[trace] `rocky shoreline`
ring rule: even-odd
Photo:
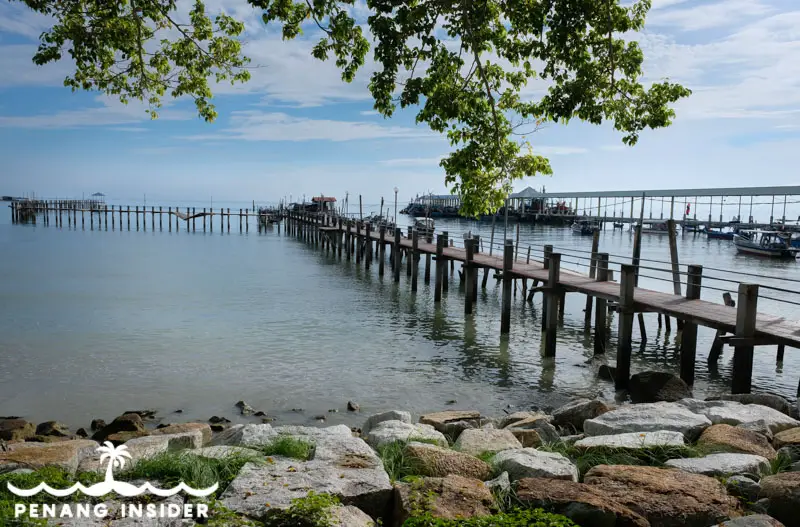
[[[379,520],[382,526],[477,526],[479,518],[497,518],[496,525],[617,526],[800,526],[800,424],[797,407],[773,395],[726,396],[716,400],[683,399],[672,381],[660,383],[650,378],[648,392],[637,399],[649,402],[612,406],[600,400],[578,399],[549,413],[528,411],[490,418],[472,410],[446,410],[413,417],[400,409],[368,416],[359,430],[344,426],[277,426],[270,422],[232,425],[220,416],[211,423],[178,423],[153,426],[157,417],[153,411],[127,412],[106,424],[98,420],[74,434],[55,421],[34,425],[18,418],[0,418],[0,525],[16,497],[8,494],[5,483],[53,477],[46,467],[55,467],[66,482],[96,479],[105,469],[96,447],[107,441],[127,448],[131,473],[121,472],[119,477],[173,480],[177,477],[192,479],[200,467],[224,479],[210,503],[209,517],[137,519],[119,517],[125,500],[103,502],[111,512],[105,519],[50,519],[48,525],[76,526],[275,525],[366,527]],[[238,410],[259,419],[270,419],[240,401]],[[166,466],[190,463],[191,471],[167,473]],[[184,505],[196,502],[191,497],[175,496],[164,501]],[[354,402],[348,410],[360,411]]]

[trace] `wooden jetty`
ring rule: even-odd
[[[431,275],[431,260],[435,261],[434,300],[438,304],[447,288],[447,262],[463,264],[465,314],[473,313],[477,297],[479,268],[494,271],[502,283],[500,333],[509,333],[513,280],[533,281],[532,292],[544,293],[543,331],[543,352],[545,356],[555,357],[558,321],[563,314],[565,293],[579,293],[598,301],[595,313],[595,354],[602,355],[607,348],[606,310],[610,305],[618,314],[618,340],[615,386],[624,390],[629,384],[634,318],[637,314],[653,313],[678,319],[682,333],[680,341],[680,376],[690,385],[694,383],[698,325],[732,334],[724,342],[734,348],[732,393],[751,393],[754,347],[765,345],[778,345],[781,358],[785,347],[800,348],[800,321],[758,312],[759,284],[739,283],[736,307],[700,300],[704,267],[690,264],[686,273],[687,292],[683,295],[660,292],[636,286],[639,263],[621,264],[618,282],[610,281],[608,265],[609,254],[593,253],[595,276],[588,276],[560,268],[562,255],[545,245],[543,261],[528,258],[521,262],[516,258],[514,240],[505,240],[501,257],[479,252],[480,240],[477,236],[465,239],[462,247],[455,247],[447,232],[437,234],[435,244],[432,238],[422,239],[415,230],[404,234],[400,228],[388,233],[384,227],[374,231],[368,223],[336,216],[297,212],[287,212],[287,232],[322,245],[323,249],[363,264],[368,268],[376,254],[380,275],[384,274],[386,247],[391,250],[390,262],[395,283],[400,280],[402,258],[405,253],[412,292],[416,292],[420,260],[425,260],[424,283],[429,283]],[[590,309],[586,321],[591,322]]]

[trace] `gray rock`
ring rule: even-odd
[[[239,424],[228,428],[212,439],[210,446],[216,446],[220,445],[229,446],[258,446],[268,444],[277,434],[269,424],[251,424],[243,425]]]
[[[362,427],[362,435],[366,436],[373,427],[382,422],[389,421],[400,421],[404,423],[411,424],[412,422],[411,413],[404,411],[392,410],[387,412],[371,415],[367,419]]]
[[[583,399],[576,399],[557,409],[553,413],[553,425],[569,428],[578,431],[583,431],[584,422],[588,419],[592,419],[609,411],[610,409],[606,404],[599,400]]]
[[[761,488],[759,483],[754,481],[750,478],[740,475],[735,475],[728,478],[725,482],[728,493],[732,495],[752,503],[758,500]]]
[[[274,434],[283,435],[295,436],[299,438],[304,438],[313,441],[313,440],[329,438],[332,436],[347,437],[353,437],[352,431],[345,425],[337,425],[323,428],[316,427],[288,425],[273,427]]]
[[[760,434],[766,437],[768,441],[772,441],[774,436],[768,425],[766,421],[762,419],[759,420],[737,424],[736,427],[752,431]]]
[[[788,416],[793,416],[793,411],[792,404],[786,399],[780,396],[772,394],[761,393],[759,394],[722,394],[718,396],[710,397],[705,398],[709,401],[721,400],[738,402],[745,405],[754,404],[772,408]]]
[[[365,438],[368,444],[375,448],[397,441],[402,441],[406,442],[416,440],[434,441],[438,445],[446,447],[448,443],[444,435],[433,428],[433,426],[424,424],[410,424],[399,421],[383,421],[372,428]]]
[[[505,493],[511,490],[511,484],[508,472],[503,471],[500,475],[493,479],[488,481],[484,482],[485,486],[494,492],[499,493]]]
[[[7,472],[19,468],[31,468],[36,469],[46,466],[56,466],[62,468],[67,472],[74,473],[78,468],[84,459],[93,456],[100,445],[96,441],[80,439],[82,440],[68,440],[49,443],[34,443],[28,442],[6,444],[7,451],[0,451],[0,473]]]
[[[500,428],[505,428],[513,425],[518,422],[525,421],[533,421],[543,419],[550,421],[553,418],[542,412],[528,411],[519,411],[506,416],[501,419],[499,425]]]
[[[578,441],[585,438],[587,436],[584,434],[577,434],[575,435],[561,436],[561,440],[564,444],[571,445],[575,444]]]
[[[671,431],[682,433],[690,441],[695,440],[703,430],[712,424],[708,418],[693,412],[677,403],[660,402],[623,406],[584,422],[584,432],[589,436],[619,434],[630,432]]]
[[[465,429],[480,428],[480,413],[476,411],[453,410],[447,411],[431,413],[420,416],[420,423],[430,425],[443,434],[455,441],[460,433]]]
[[[356,507],[350,506],[337,506],[329,511],[331,515],[330,524],[331,527],[375,527],[375,522],[368,515]]]
[[[542,442],[546,444],[556,443],[560,440],[560,436],[554,426],[550,423],[548,419],[543,419],[531,420],[525,419],[527,420],[520,421],[506,428],[506,430],[509,430],[513,432],[516,430],[536,430]]]
[[[744,404],[733,401],[704,401],[693,399],[684,399],[674,404],[682,406],[692,412],[706,416],[714,424],[727,424],[735,426],[742,423],[764,420],[770,431],[774,434],[790,428],[800,427],[800,422],[772,408],[755,404]]]
[[[250,405],[243,401],[239,401],[234,405],[240,409],[241,415],[246,416],[252,415],[256,411]]]
[[[475,429],[462,431],[454,445],[455,449],[468,454],[475,456],[485,452],[498,452],[511,449],[521,449],[522,445],[517,439],[511,431],[507,430]]]
[[[191,519],[173,518],[151,518],[123,517],[121,513],[121,502],[115,501],[108,501],[104,503],[108,514],[103,518],[59,518],[56,524],[60,527],[189,527],[197,524]],[[168,506],[172,504],[183,507],[184,499],[182,495],[177,495],[156,502],[157,505],[164,505]]]
[[[723,527],[784,527],[782,523],[767,515],[763,514],[753,514],[726,521],[719,525]]]
[[[223,446],[212,446],[186,451],[189,453],[202,457],[213,459],[218,459],[236,456],[250,457],[253,456],[262,456],[260,452],[251,448],[232,446]]]
[[[791,472],[800,472],[800,461],[796,462],[795,462],[790,465],[788,471]]]
[[[790,446],[785,446],[777,450],[777,455],[780,457],[784,457],[788,459],[792,462],[800,461],[800,445],[788,445]]]
[[[578,482],[579,473],[577,467],[567,458],[560,454],[541,451],[531,448],[524,448],[515,450],[507,450],[499,453],[494,457],[492,462],[497,469],[508,472],[509,478],[513,481],[525,478],[541,478],[564,479]]]
[[[201,431],[197,430],[189,432],[139,437],[127,441],[125,445],[131,457],[129,463],[134,464],[140,460],[153,457],[164,452],[200,448],[203,443],[203,435]],[[100,462],[101,454],[95,453],[82,459],[78,467],[78,472],[103,472],[107,462]]]
[[[40,423],[36,429],[36,435],[45,436],[68,437],[70,433],[68,426],[64,424],[54,421],[47,421],[49,422]]]
[[[676,459],[668,460],[664,465],[687,472],[709,476],[721,476],[746,473],[761,474],[769,470],[770,464],[766,458],[750,454],[728,453],[720,453],[697,458]]]
[[[666,431],[657,431],[653,432],[643,432],[639,433],[633,432],[619,434],[587,437],[576,442],[575,447],[590,449],[588,448],[603,447],[633,449],[638,449],[659,446],[685,446],[684,437],[680,432]]]
[[[672,402],[692,397],[692,392],[688,385],[680,378],[670,373],[666,372],[645,371],[632,375],[629,382],[629,392],[632,403],[653,403],[663,401]]]

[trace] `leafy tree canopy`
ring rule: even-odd
[[[378,68],[369,81],[375,109],[387,118],[399,107],[418,106],[417,121],[447,136],[454,149],[441,163],[447,184],[462,197],[463,213],[480,214],[500,207],[514,179],[553,172],[547,159],[536,153],[525,137],[544,123],[577,119],[595,124],[610,120],[628,145],[634,145],[643,129],[669,126],[675,115],[670,105],[691,93],[687,88],[665,81],[646,87],[641,84],[643,53],[631,34],[642,30],[651,0],[639,0],[623,7],[618,0],[365,0],[370,14],[365,24],[353,16],[356,0],[245,0],[262,11],[264,24],[280,24],[284,39],[293,39],[312,26],[323,36],[312,50],[318,60],[334,59],[344,81],[351,82],[371,50],[366,30],[373,36],[373,56]],[[212,18],[200,0],[195,0],[188,19],[178,20],[176,0],[9,0],[22,2],[32,9],[54,17],[54,27],[42,34],[34,62],[41,65],[58,60],[67,52],[75,62],[75,72],[64,81],[71,89],[99,90],[126,102],[131,99],[146,101],[154,118],[164,96],[193,98],[200,116],[209,122],[216,118],[209,81],[246,82],[251,77],[239,38],[245,24],[223,13]],[[523,91],[533,81],[541,84],[543,95],[533,99]]]

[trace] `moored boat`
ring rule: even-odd
[[[749,230],[743,230],[733,236],[733,242],[738,252],[742,253],[775,258],[795,258],[800,250],[791,246],[790,241],[790,234],[773,231]]]
[[[596,232],[599,232],[600,228],[598,224],[588,220],[578,220],[573,223],[571,228],[574,234],[585,235],[592,235]]]
[[[736,234],[732,231],[725,231],[721,230],[707,229],[706,234],[708,239],[714,239],[733,240],[734,234]]]
[[[413,227],[419,234],[419,235],[424,237],[433,236],[435,224],[433,218],[417,218],[414,223]]]

